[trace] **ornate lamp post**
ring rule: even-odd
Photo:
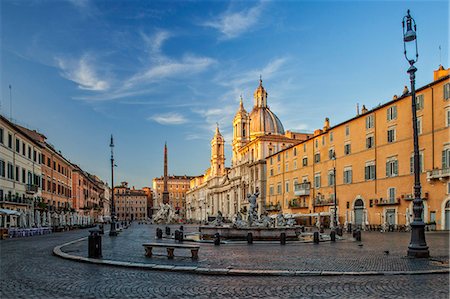
[[[113,137],[111,134],[111,140],[110,144],[111,152],[111,184],[112,188],[111,201],[111,226],[109,234],[109,236],[117,236],[116,226],[115,219],[115,214],[114,195],[114,160],[113,151],[114,145],[113,141]]]
[[[414,65],[418,59],[416,28],[415,20],[411,17],[409,9],[402,22],[403,28],[404,55],[410,66],[407,72],[410,76],[411,90],[412,112],[413,137],[414,147],[414,193],[413,208],[414,218],[411,224],[411,240],[407,252],[408,256],[417,258],[424,257],[429,257],[429,252],[425,237],[425,225],[422,218],[423,206],[423,201],[421,197],[420,169],[418,136],[416,107],[415,86],[415,74],[417,69]],[[415,56],[412,58],[408,58],[407,47],[407,43],[414,43],[415,49]]]
[[[332,161],[333,159],[333,177],[334,195],[334,215],[333,222],[334,230],[336,230],[338,226],[337,222],[337,190],[336,183],[337,185],[336,176],[336,159],[335,152],[333,152]]]

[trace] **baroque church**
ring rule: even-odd
[[[186,194],[186,219],[198,221],[207,221],[221,212],[224,218],[230,220],[239,212],[246,216],[249,205],[247,195],[258,191],[258,215],[264,211],[266,200],[266,183],[267,171],[265,159],[269,156],[309,138],[312,134],[299,133],[285,130],[280,120],[270,109],[267,103],[268,94],[264,88],[260,79],[259,84],[254,93],[254,103],[252,111],[249,113],[245,110],[242,98],[240,100],[239,107],[233,121],[232,159],[230,168],[225,168],[225,141],[217,125],[214,136],[211,141],[211,155],[210,166],[203,175],[193,178],[190,183],[190,189]]]

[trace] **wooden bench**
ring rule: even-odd
[[[196,245],[186,245],[182,244],[166,243],[145,243],[143,245],[145,249],[145,253],[146,257],[152,257],[152,251],[153,247],[160,247],[165,248],[167,249],[167,253],[168,259],[173,259],[174,257],[174,250],[175,248],[182,249],[190,249],[191,251],[191,255],[192,259],[198,259],[198,253],[200,246]]]

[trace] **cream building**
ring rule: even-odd
[[[25,212],[30,209],[34,209],[34,206],[41,196],[41,154],[42,148],[40,144],[28,137],[21,127],[11,122],[0,114],[0,222],[0,226],[14,226],[18,225],[16,215],[9,211]]]
[[[242,98],[233,122],[232,160],[230,168],[225,168],[225,141],[218,126],[211,142],[211,155],[210,166],[203,175],[193,178],[190,182],[190,189],[186,194],[186,218],[198,221],[204,221],[211,217],[215,217],[219,211],[230,220],[239,212],[245,214],[248,208],[247,193],[253,193],[258,189],[260,193],[258,200],[258,213],[262,212],[265,206],[266,192],[266,157],[307,139],[309,134],[286,131],[278,117],[269,109],[267,102],[267,93],[261,82],[254,93],[254,105],[250,114],[245,110]]]

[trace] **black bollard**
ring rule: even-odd
[[[331,231],[330,234],[330,240],[333,242],[337,241],[336,240],[336,232],[335,231]]]
[[[170,235],[170,227],[166,226],[165,229],[165,231],[166,235]]]
[[[352,225],[353,224],[349,223],[347,225],[347,233],[351,233],[352,231]]]
[[[184,226],[182,224],[180,227],[180,231],[184,231]]]
[[[285,245],[286,243],[286,232],[285,234],[284,232],[280,234],[280,243],[281,245]]]
[[[352,237],[355,238],[356,238],[357,230],[354,230],[352,233]]]
[[[340,227],[339,226],[336,230],[336,234],[339,236],[342,236],[343,234],[343,229]]]
[[[217,232],[214,236],[214,245],[220,245],[220,234],[218,233]]]
[[[319,232],[315,231],[317,232],[314,232],[313,237],[314,242],[315,244],[319,244]]]
[[[88,241],[88,257],[91,258],[101,258],[102,256],[102,245],[100,231],[97,229],[92,229],[94,230],[89,230],[90,236],[89,234]]]
[[[357,230],[356,237],[356,241],[357,241],[361,242],[362,238],[361,237],[361,230]]]
[[[162,229],[158,228],[157,227],[156,232],[157,239],[162,239],[162,235],[163,235]]]
[[[252,233],[248,233],[247,236],[247,243],[249,244],[253,244],[253,235]]]

